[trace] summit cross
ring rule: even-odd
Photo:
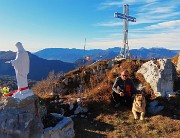
[[[129,16],[129,6],[128,4],[124,4],[124,11],[123,9],[124,13],[123,14],[121,13],[116,12],[114,13],[114,17],[117,18],[124,19],[124,26],[123,31],[124,37],[123,44],[124,46],[123,57],[126,58],[128,54],[129,57],[129,53],[128,38],[128,23],[129,21],[134,22],[136,22],[136,18],[131,16]]]

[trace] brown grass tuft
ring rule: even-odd
[[[180,56],[180,54],[178,54],[172,58],[171,61],[176,65],[177,65],[179,56]]]

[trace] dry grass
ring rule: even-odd
[[[178,54],[170,60],[175,64],[176,65],[177,65],[179,56],[179,54]]]
[[[86,117],[88,118],[84,118],[78,117],[73,119],[74,121],[74,125],[76,136],[77,138],[81,137],[92,138],[102,137],[103,138],[113,138],[111,137],[118,138],[124,137],[133,138],[140,138],[144,137],[149,138],[156,138],[163,137],[167,138],[171,137],[175,138],[179,138],[180,130],[179,120],[180,118],[180,114],[175,114],[178,115],[175,120],[175,118],[173,118],[173,114],[167,114],[167,111],[171,108],[169,107],[173,106],[175,101],[178,103],[179,99],[175,99],[172,101],[168,103],[165,99],[164,103],[166,103],[166,107],[163,111],[156,115],[150,115],[148,112],[145,117],[147,117],[142,121],[138,120],[134,120],[131,111],[131,109],[127,109],[126,107],[114,108],[104,102],[99,103],[95,102],[90,104],[90,113],[92,113]],[[161,104],[163,101],[163,99],[161,99]],[[179,110],[179,106],[178,104],[178,108]]]
[[[88,108],[89,111],[86,115],[86,117],[82,117],[78,116],[73,119],[76,138],[123,138],[143,138],[141,137],[150,138],[157,138],[161,137],[170,138],[168,137],[178,138],[180,131],[180,120],[180,106],[179,104],[180,98],[170,99],[168,102],[167,99],[157,99],[161,105],[165,106],[164,110],[159,113],[155,115],[151,115],[147,112],[146,116],[144,121],[137,120],[135,121],[132,114],[131,109],[127,109],[126,107],[114,108],[111,104],[110,97],[112,90],[112,85],[114,81],[121,71],[125,68],[130,72],[130,77],[137,83],[135,84],[141,83],[146,86],[145,90],[147,95],[153,93],[148,83],[146,83],[142,75],[136,73],[142,63],[147,61],[141,61],[125,60],[115,64],[113,68],[106,71],[106,74],[103,79],[99,79],[99,75],[93,75],[92,72],[93,68],[95,68],[99,65],[107,65],[106,61],[99,62],[90,66],[81,68],[74,71],[72,71],[64,76],[70,77],[74,77],[77,73],[80,74],[81,78],[86,78],[86,75],[82,72],[87,71],[91,72],[91,77],[88,81],[89,86],[87,86],[82,82],[84,88],[83,92],[79,94],[73,93],[60,97],[67,99],[74,98],[83,97],[83,101],[82,105]],[[53,74],[44,82],[43,82],[46,88],[49,88],[49,93],[52,89],[48,85],[52,86],[53,82],[52,83]],[[52,111],[54,106],[57,108],[53,111],[58,111],[57,105],[51,105],[47,102],[48,106]],[[44,97],[48,97],[48,94],[46,90],[42,95],[44,95]],[[73,88],[70,84],[68,88],[72,89]],[[149,98],[147,102],[152,101]]]
[[[160,105],[164,105],[165,107],[163,111],[156,115],[150,115],[147,111],[146,117],[144,121],[134,120],[131,111],[132,110],[125,107],[121,107],[117,109],[112,106],[109,99],[111,91],[111,84],[118,75],[122,70],[124,68],[128,68],[128,69],[133,79],[134,75],[138,82],[142,83],[145,87],[146,94],[152,94],[152,90],[148,83],[146,83],[142,75],[136,73],[140,65],[133,61],[129,61],[127,62],[122,62],[121,65],[117,64],[109,73],[105,79],[96,87],[90,91],[88,96],[84,102],[84,104],[89,110],[91,114],[87,115],[87,118],[83,118],[79,117],[73,119],[74,121],[74,127],[77,138],[82,137],[91,138],[95,138],[99,137],[104,138],[122,138],[126,137],[129,138],[140,138],[144,137],[149,138],[157,138],[161,137],[170,138],[168,137],[178,138],[180,133],[180,127],[179,122],[180,116],[179,109],[180,111],[180,106],[178,101],[180,101],[179,97],[175,99],[172,99],[168,102],[167,99],[156,99],[159,101]],[[151,101],[151,99],[148,100]]]
[[[180,54],[177,54],[176,56],[171,59],[172,62],[176,67],[178,63],[178,59],[180,55]],[[180,70],[177,70],[177,73],[179,77],[180,75]]]
[[[48,77],[46,77],[48,78],[39,82],[34,86],[32,88],[33,91],[35,95],[36,95],[41,98],[52,98],[52,95],[54,87],[54,82],[56,77],[54,73],[55,72],[50,72]]]

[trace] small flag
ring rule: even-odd
[[[90,58],[90,57],[86,57],[86,59],[89,63],[91,59]]]

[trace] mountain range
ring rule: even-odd
[[[30,72],[28,75],[28,79],[37,80],[41,80],[46,78],[51,71],[52,71],[56,74],[61,72],[66,73],[70,71],[75,69],[76,67],[84,65],[88,65],[99,60],[113,59],[114,58],[120,54],[120,48],[116,47],[112,48],[110,48],[106,50],[99,49],[87,50],[79,49],[57,48],[49,48],[41,50],[35,53],[33,53],[27,52],[29,53],[30,61]],[[139,48],[141,49],[134,49],[130,50],[130,54],[143,59],[152,58],[171,58],[178,54],[180,50],[170,50],[163,48],[152,48],[148,49],[144,48]],[[4,62],[15,59],[16,55],[16,53],[11,51],[0,51],[0,75],[6,75],[15,76],[15,71],[12,65],[11,64],[7,64]],[[85,60],[85,57],[90,57],[91,61],[89,61]]]
[[[61,61],[73,63],[80,59],[82,59],[87,56],[91,58],[91,60],[96,61],[100,59],[111,59],[119,55],[122,48],[116,47],[112,48],[109,48],[105,50],[99,49],[88,50],[78,49],[72,48],[74,49],[62,48],[47,48],[39,51],[35,53],[34,54],[42,58],[50,60],[61,60]],[[132,56],[140,58],[144,59],[159,58],[171,58],[180,52],[180,50],[171,50],[163,48],[152,48],[148,49],[143,47],[139,49],[132,49],[129,51]]]
[[[29,52],[28,52],[30,60],[30,71],[28,75],[28,79],[35,80],[41,80],[46,78],[51,71],[54,71],[55,74],[62,72],[65,73],[70,71],[74,69],[75,69],[75,67],[73,63],[68,63],[58,60],[49,60],[41,58]],[[0,51],[0,75],[6,75],[15,76],[15,71],[12,65],[4,62],[9,61],[15,59],[16,55],[16,53],[11,51],[6,51],[8,52],[2,51]]]

